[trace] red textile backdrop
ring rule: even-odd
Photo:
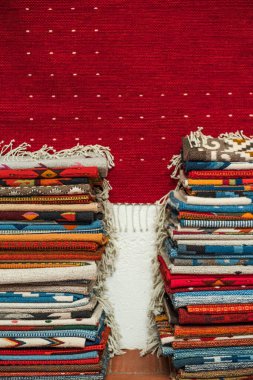
[[[7,141],[13,138],[19,143],[25,141],[37,148],[46,143],[59,148],[69,147],[78,142],[85,144],[99,144],[110,146],[115,157],[116,168],[111,171],[110,178],[113,187],[112,200],[116,202],[153,202],[165,194],[173,183],[166,168],[171,156],[179,151],[181,136],[200,125],[205,127],[206,132],[215,134],[226,131],[241,129],[248,133],[252,132],[253,110],[252,106],[253,92],[252,74],[253,64],[253,0],[39,0],[0,0],[0,26],[1,30],[0,51],[0,87],[1,91],[0,110],[1,138]]]

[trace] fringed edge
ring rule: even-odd
[[[108,342],[108,346],[110,355],[110,357],[114,357],[116,355],[121,355],[125,353],[124,351],[120,349],[120,345],[119,343],[121,339],[121,335],[119,332],[119,328],[115,318],[113,308],[107,296],[104,294],[107,290],[108,289],[104,287],[101,291],[101,295],[99,291],[98,292],[97,299],[100,304],[105,312],[106,316],[105,320],[107,325],[111,328],[111,331]]]
[[[173,167],[175,168],[171,174],[171,178],[175,179],[179,179],[179,175],[182,165],[182,158],[181,154],[177,154],[179,155],[173,155],[167,168],[170,169]]]
[[[108,181],[104,179],[103,185],[103,189],[97,195],[97,199],[102,203],[104,211],[105,219],[105,228],[106,232],[109,237],[109,241],[107,245],[106,249],[98,266],[98,276],[95,288],[95,292],[97,296],[98,301],[102,306],[105,312],[106,316],[106,322],[111,329],[111,333],[109,339],[108,345],[109,347],[110,357],[113,357],[115,355],[119,355],[124,353],[120,348],[121,335],[119,331],[119,327],[116,321],[114,314],[113,308],[107,296],[107,292],[106,281],[108,277],[112,275],[115,269],[115,260],[117,256],[116,237],[116,231],[113,220],[112,206],[108,199],[111,187]]]
[[[161,354],[159,337],[155,323],[154,316],[160,314],[163,310],[162,306],[162,302],[164,294],[164,286],[157,258],[157,255],[163,252],[164,248],[164,242],[167,236],[166,225],[166,207],[168,200],[169,194],[167,194],[159,200],[156,204],[158,208],[158,212],[156,218],[156,251],[151,263],[153,275],[153,288],[151,296],[151,299],[148,310],[148,321],[149,325],[148,330],[148,337],[147,341],[146,346],[141,352],[141,357],[149,353],[160,355]]]
[[[106,315],[106,322],[111,329],[111,335],[109,339],[109,347],[110,355],[121,354],[123,353],[120,348],[120,337],[119,328],[115,319],[113,309],[106,295],[107,290],[105,283],[108,276],[111,276],[115,269],[115,260],[117,253],[116,244],[115,246],[116,235],[112,216],[111,205],[108,199],[111,187],[108,181],[104,179],[102,190],[98,191],[96,195],[98,200],[102,203],[105,215],[105,228],[110,240],[101,261],[98,266],[98,278],[94,289],[99,302],[104,308]],[[78,144],[70,149],[65,149],[58,151],[51,146],[43,145],[38,151],[28,151],[31,145],[24,142],[18,146],[14,147],[15,140],[11,140],[9,144],[4,145],[4,141],[0,141],[0,162],[2,158],[4,162],[20,160],[58,159],[76,157],[102,157],[106,159],[109,168],[114,167],[114,158],[111,153],[110,148],[99,145],[88,145],[86,146]]]
[[[252,140],[253,138],[253,136],[248,136],[244,134],[243,130],[239,130],[235,132],[229,132],[223,133],[218,136],[219,139],[223,139],[225,141],[229,139],[235,139]]]
[[[104,157],[108,164],[108,168],[112,168],[114,165],[114,158],[111,153],[109,147],[105,147],[97,144],[93,145],[82,145],[78,144],[71,148],[57,151],[53,146],[43,145],[39,150],[35,151],[30,151],[31,145],[25,142],[16,147],[14,147],[15,140],[11,140],[8,144],[4,144],[4,140],[0,142],[0,160],[3,160],[4,162],[22,160],[58,159],[70,157]]]
[[[202,133],[203,127],[197,127],[197,131],[191,131],[189,135],[187,137],[189,143],[191,148],[195,147],[199,147],[207,143],[207,138],[211,138],[213,136],[206,135]]]
[[[151,208],[155,208],[155,204],[147,203],[148,204],[124,203],[125,204],[118,203],[114,203],[112,209],[113,217],[113,221],[114,225],[119,233],[125,233],[129,232],[138,233],[148,232],[151,225],[149,217],[149,213]]]
[[[210,135],[206,135],[202,132],[203,128],[204,127],[199,127],[198,126],[197,131],[191,132],[190,133],[187,137],[189,143],[191,148],[205,146],[207,143],[207,139],[210,138],[216,138]],[[253,139],[253,136],[248,136],[244,134],[243,130],[238,130],[234,132],[229,132],[221,133],[221,134],[217,136],[217,138],[226,142],[230,139],[234,139],[251,140]]]

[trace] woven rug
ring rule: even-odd
[[[24,144],[22,151],[6,147],[0,152],[0,188],[16,190],[0,198],[1,221],[0,226],[0,283],[0,341],[1,361],[0,370],[2,378],[24,379],[33,377],[37,379],[50,377],[58,379],[60,370],[65,378],[76,379],[81,376],[88,379],[104,379],[109,356],[120,354],[118,326],[114,318],[113,310],[107,297],[106,278],[113,273],[115,255],[113,223],[108,199],[110,186],[105,178],[110,167],[114,164],[109,149],[98,146],[80,146],[57,152],[51,148],[43,146],[39,151],[29,151]],[[42,194],[34,196],[33,188],[50,187],[53,194],[55,184],[57,188],[54,196],[48,191],[42,190]],[[66,182],[72,185],[77,183],[77,195],[69,194],[70,187],[66,190]],[[23,187],[33,189],[23,192]]]
[[[146,350],[160,353],[164,356],[171,356],[175,377],[181,378],[180,370],[184,370],[186,379],[189,372],[196,374],[192,377],[198,379],[198,372],[207,372],[201,378],[216,378],[219,370],[231,371],[231,377],[241,376],[241,369],[251,369],[253,364],[252,347],[252,284],[252,250],[251,227],[244,224],[252,219],[252,201],[251,194],[247,195],[246,184],[251,182],[251,173],[253,138],[245,136],[243,131],[224,133],[218,137],[208,136],[200,129],[182,138],[182,150],[178,156],[173,156],[169,168],[175,167],[171,176],[178,180],[177,187],[161,199],[156,221],[157,229],[156,249],[158,257],[153,259],[154,289],[149,311],[150,323],[150,334]],[[230,186],[237,187],[236,193],[227,195],[227,190]],[[243,185],[243,194],[237,195],[239,185]],[[232,223],[236,221],[243,223],[241,232],[238,226]],[[223,188],[214,196],[215,186]],[[227,225],[214,225],[218,221],[227,223]],[[205,224],[197,225],[198,220]],[[181,221],[193,223],[188,225]]]
[[[154,202],[168,191],[168,179],[166,165],[171,155],[180,151],[181,137],[197,125],[203,125],[208,132],[230,130],[235,130],[243,124],[245,132],[251,131],[252,97],[252,57],[251,53],[252,27],[252,6],[248,0],[237,0],[233,2],[226,0],[198,0],[194,2],[173,0],[169,2],[154,0],[127,2],[123,0],[102,0],[98,2],[76,0],[71,4],[65,0],[44,0],[37,2],[30,0],[17,0],[10,2],[1,2],[0,15],[2,53],[1,58],[2,108],[0,124],[8,133],[7,139],[15,138],[17,143],[30,142],[37,148],[46,143],[60,149],[78,142],[111,146],[116,158],[116,167],[110,175],[113,187],[112,200],[118,202]],[[134,158],[136,175],[132,176],[132,163]],[[145,186],[146,178],[151,178],[152,186]],[[129,176],[131,176],[131,191],[129,191]],[[174,186],[171,180],[169,186]]]

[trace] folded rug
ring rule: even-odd
[[[223,324],[249,323],[253,323],[253,312],[246,312],[242,314],[238,312],[236,313],[222,313],[218,314],[206,313],[207,314],[190,313],[183,308],[178,308],[178,323],[184,325],[194,325]]]
[[[97,342],[86,341],[83,347],[60,347],[57,345],[51,348],[50,347],[32,348],[24,348],[20,349],[19,347],[15,348],[8,349],[4,348],[5,349],[0,349],[0,355],[20,355],[20,357],[24,357],[25,355],[34,354],[38,355],[51,354],[59,355],[64,354],[68,354],[83,353],[93,351],[104,351],[107,345],[110,332],[110,328],[106,327],[101,333],[101,336],[98,335]]]
[[[164,287],[165,291],[168,295],[176,293],[184,292],[203,291],[209,291],[214,290],[218,292],[221,291],[226,290],[230,291],[244,289],[253,289],[253,287],[252,285],[248,285],[228,286],[223,286],[225,285],[218,286],[220,285],[212,286],[207,286],[197,287],[193,286],[177,288],[170,288],[170,285],[164,279]]]
[[[193,220],[181,219],[180,221],[180,225],[184,227],[188,227],[215,228],[227,228],[231,227],[232,228],[252,228],[253,226],[253,220],[248,220],[244,219],[238,220]]]
[[[176,225],[169,225],[168,230],[170,236],[174,241],[181,240],[196,240],[200,239],[209,240],[229,240],[231,241],[239,239],[245,239],[249,240],[253,239],[253,229],[227,228],[188,228],[182,227],[178,224]]]
[[[216,171],[221,171],[234,170],[232,171],[239,170],[249,170],[253,169],[253,162],[236,162],[228,161],[224,162],[220,161],[190,161],[188,160],[183,162],[182,166],[183,166],[185,172],[189,172],[193,170],[202,171],[200,170],[209,171],[207,170]]]
[[[220,179],[214,178],[204,179],[206,178],[201,179],[191,178],[186,178],[181,172],[180,177],[180,179],[184,187],[190,187],[195,185],[198,186],[202,186],[200,185],[206,186],[210,185],[221,186],[227,186],[252,185],[253,183],[253,178],[224,178]],[[51,186],[51,182],[49,182],[50,184]],[[64,180],[67,181],[67,179]]]
[[[243,205],[234,205],[233,200],[232,198],[230,201],[230,205],[208,205],[188,204],[183,201],[178,191],[171,191],[168,199],[168,203],[172,208],[173,209],[180,211],[198,211],[222,213],[245,212],[252,212],[253,210],[253,204]]]
[[[51,250],[62,251],[60,250],[89,251],[95,251],[99,248],[100,244],[94,241],[55,241],[57,240],[51,241],[43,241],[42,239],[37,241],[22,241],[18,240],[10,241],[0,241],[0,255],[2,251],[17,251],[21,250],[28,251],[34,250],[40,252]],[[108,238],[104,237],[102,244],[108,243]]]
[[[247,197],[252,198],[253,196],[252,186],[247,186],[251,188],[248,190],[245,189],[240,186],[236,187],[237,186],[226,186],[220,187],[220,190],[218,190],[218,186],[194,186],[190,187],[184,188],[185,193],[190,196],[205,198],[209,197],[214,198],[230,198]]]
[[[221,213],[217,214],[216,212],[208,212],[188,211],[179,211],[177,215],[177,219],[180,221],[183,219],[192,219],[197,221],[200,220],[205,220],[226,221],[249,221],[253,218],[253,214],[251,212],[247,212],[239,213],[241,212],[229,213]]]
[[[253,200],[252,197],[248,196],[245,193],[245,196],[237,197],[231,199],[231,197],[204,197],[189,195],[185,192],[181,190],[174,193],[181,199],[181,200],[190,205],[231,205],[231,201],[233,200],[233,204],[236,205],[247,205],[251,204]]]
[[[38,365],[27,365],[26,368],[28,372],[22,372],[22,368],[19,366],[11,366],[10,369],[5,367],[3,371],[1,371],[1,376],[4,380],[17,378],[18,379],[29,379],[34,378],[37,380],[48,380],[52,379],[56,380],[60,378],[67,380],[77,380],[81,377],[88,380],[103,380],[105,377],[109,359],[109,355],[107,347],[100,356],[100,360],[97,364],[93,364],[79,365],[48,365],[43,367]]]
[[[192,306],[188,306],[185,308],[181,307],[176,310],[174,309],[168,296],[166,294],[163,301],[163,305],[169,324],[193,325],[226,324],[245,323],[253,321],[253,315],[252,311],[246,309],[243,313],[236,310],[226,313],[226,308],[222,309],[223,305],[220,306],[220,313],[218,314],[212,313],[212,308],[208,309],[208,305],[206,305],[206,312],[198,312],[198,306],[200,305],[193,306],[194,312],[188,311]],[[233,305],[231,305],[232,310]]]
[[[230,355],[221,355],[205,356],[205,355],[192,358],[174,359],[173,357],[173,364],[177,369],[185,367],[186,368],[193,369],[193,366],[200,366],[202,370],[204,365],[206,365],[206,370],[213,370],[217,367],[213,367],[212,364],[217,364],[218,362],[218,368],[234,368],[230,363],[237,363],[238,365],[236,368],[245,368],[253,366],[252,359],[252,355],[248,354],[249,355],[232,354]],[[219,363],[223,363],[221,367]]]
[[[6,220],[15,221],[24,221],[28,222],[33,221],[56,221],[62,223],[75,223],[80,222],[83,224],[88,224],[92,223],[95,219],[101,218],[101,212],[87,211],[82,212],[76,211],[68,211],[64,212],[58,211],[35,211],[37,212],[31,211],[27,212],[21,211],[0,211],[0,221]]]
[[[86,194],[91,192],[92,188],[91,184],[85,184],[68,185],[50,186],[32,186],[26,187],[26,186],[11,188],[13,187],[0,187],[0,196],[2,197],[4,196],[9,197],[26,196],[47,195],[52,196],[80,194]]]
[[[102,211],[102,207],[100,203],[94,202],[90,202],[92,203],[84,204],[63,204],[29,204],[31,203],[23,204],[0,204],[0,211],[22,211],[28,213],[29,213],[29,211],[36,213],[37,211],[40,212],[49,212],[53,211],[64,212],[86,212],[84,211],[93,212],[100,212]]]
[[[253,325],[249,324],[244,324],[242,325],[234,325],[212,326],[184,326],[176,325],[174,331],[175,337],[186,338],[193,337],[210,337],[240,335],[253,335]]]
[[[175,350],[173,356],[175,360],[179,360],[184,359],[182,360],[194,359],[201,360],[205,357],[207,363],[221,362],[229,360],[230,362],[247,361],[249,362],[252,361],[252,365],[253,367],[253,362],[251,358],[248,357],[252,355],[252,346],[246,346],[244,347],[220,347],[188,349]],[[224,356],[223,360],[215,360],[214,357],[221,357]],[[193,361],[191,363],[187,361],[187,364],[198,364]],[[201,362],[199,364],[206,364],[202,362]]]
[[[170,269],[170,264],[169,259],[165,256],[158,255],[158,262],[159,260],[161,270],[165,279],[168,284],[172,289],[185,287],[185,286],[194,287],[203,287],[210,286],[208,287],[223,286],[236,286],[253,285],[253,279],[251,274],[241,274],[237,273],[232,275],[220,274],[220,268],[217,274],[199,274],[196,277],[193,273],[183,274],[172,273]]]
[[[16,262],[23,263],[28,262],[26,263],[43,262],[65,262],[69,259],[71,262],[76,261],[97,260],[101,260],[102,256],[105,252],[105,246],[100,246],[96,251],[80,250],[56,250],[42,251],[44,252],[38,251],[24,251],[26,250],[21,251],[15,250],[14,252],[6,251],[0,251],[0,265],[4,262]]]
[[[55,318],[42,320],[26,319],[14,319],[10,320],[6,319],[0,319],[0,328],[4,330],[4,326],[14,326],[19,328],[19,326],[29,326],[44,327],[49,325],[52,326],[69,326],[67,325],[76,326],[81,325],[81,326],[85,325],[92,326],[97,326],[102,315],[103,311],[102,307],[98,304],[93,312],[91,317],[77,318],[70,318],[62,319],[64,318],[54,319]],[[17,316],[19,315],[18,309],[16,312]],[[64,309],[61,313],[64,314]],[[31,315],[33,311],[31,308]],[[53,312],[51,314],[53,317]],[[13,315],[15,314],[13,311]]]
[[[214,363],[202,364],[194,365],[195,364],[190,365],[186,365],[185,368],[186,371],[196,371],[198,374],[198,371],[205,371],[226,370],[231,370],[238,371],[242,369],[252,369],[253,363],[251,362],[230,363],[225,363],[219,362],[221,363]]]
[[[97,166],[86,167],[82,166],[73,166],[66,167],[57,168],[59,167],[51,168],[46,168],[42,167],[38,168],[18,169],[0,169],[0,179],[25,179],[23,178],[35,179],[39,178],[46,179],[66,177],[68,178],[79,177],[92,177],[96,178],[99,177],[99,171]]]
[[[19,283],[21,284],[29,282],[31,283],[36,282],[60,281],[67,280],[95,280],[97,276],[97,267],[94,261],[87,261],[82,263],[82,265],[76,266],[63,267],[60,271],[59,268],[45,268],[23,269],[0,269],[0,284],[10,284]]]
[[[188,378],[194,380],[201,379],[212,378],[214,379],[218,377],[225,378],[231,376],[231,377],[235,376],[236,378],[242,376],[249,376],[253,375],[253,371],[251,367],[246,369],[232,370],[223,370],[203,371],[198,371],[198,373],[182,370],[179,371],[179,378],[183,378],[186,379]],[[197,379],[196,378],[197,375]]]
[[[30,284],[16,284],[0,285],[0,292],[28,292],[32,291],[57,292],[68,292],[82,294],[86,295],[91,293],[91,291],[94,286],[94,281],[77,281],[75,280],[73,281],[52,282],[38,283],[38,282]]]
[[[0,186],[3,187],[13,187],[11,188],[21,187],[26,186],[24,187],[43,186],[55,186],[81,184],[87,184],[91,183],[92,180],[86,177],[80,177],[78,178],[72,178],[40,179],[28,179],[30,178],[24,179],[0,179]]]
[[[240,266],[242,265],[234,266],[209,266],[211,267],[199,266],[192,267],[186,266],[176,266],[172,264],[169,267],[171,273],[174,274],[189,274],[193,273],[198,274],[247,274],[253,274],[253,268],[250,266]]]
[[[214,304],[221,304],[225,303],[226,304],[230,303],[231,304],[236,303],[234,304],[243,303],[253,303],[253,290],[249,290],[222,291],[216,292],[215,290],[211,291],[189,292],[185,292],[175,293],[170,296],[174,307],[176,308],[183,307],[189,305]]]
[[[173,259],[173,264],[177,266],[225,266],[242,265],[246,266],[253,265],[253,258],[238,258],[225,256],[226,257],[206,258],[197,258],[199,257],[183,258],[179,257],[175,259]]]
[[[253,268],[250,266],[235,265],[227,266],[212,266],[208,267],[204,266],[195,266],[191,267],[187,266],[177,266],[171,263],[167,254],[163,254],[162,261],[160,255],[158,258],[163,268],[166,277],[169,276],[167,268],[171,274],[191,274],[206,275],[233,274],[239,275],[240,274],[253,274]],[[250,282],[246,280],[246,284],[250,284]],[[229,248],[228,246],[223,248]],[[186,285],[186,283],[183,284]]]
[[[236,312],[240,313],[244,313],[248,311],[253,311],[253,304],[251,303],[241,304],[243,303],[227,304],[219,305],[215,303],[216,304],[204,305],[206,304],[198,305],[189,305],[188,304],[187,309],[189,313],[196,313],[194,312],[206,314],[204,313],[220,314],[225,312],[226,313],[232,313]]]
[[[36,204],[70,204],[89,203],[94,202],[95,198],[94,194],[89,193],[85,193],[87,194],[64,195],[52,195],[30,196],[29,197],[23,196],[14,196],[10,197],[8,196],[4,197],[0,196],[0,204],[10,203],[17,204],[29,204],[27,203]]]
[[[108,241],[105,235],[101,233],[71,233],[65,234],[55,232],[57,233],[49,233],[41,235],[36,233],[32,234],[0,234],[0,240],[3,242],[17,241],[22,242],[36,242],[43,239],[45,241],[43,242],[50,241],[83,241],[94,242],[101,245]]]
[[[239,192],[244,192],[248,193],[253,191],[253,186],[249,184],[250,185],[221,185],[223,186],[215,185],[197,185],[185,186],[184,189],[188,194],[194,193],[195,195],[199,192],[200,194],[201,192],[209,194],[210,191],[212,195],[212,196],[216,196],[217,193],[220,196],[225,196],[223,195],[230,192],[234,192],[239,195],[241,193]],[[252,165],[253,167],[253,162]]]
[[[46,320],[48,318],[52,319],[55,314],[58,319],[58,317],[65,318],[69,318],[70,313],[74,318],[78,318],[83,317],[83,313],[87,311],[94,311],[97,305],[97,301],[96,296],[92,294],[89,302],[75,302],[70,305],[66,305],[64,308],[60,305],[56,305],[48,307],[41,308],[34,305],[32,309],[24,304],[23,306],[16,309],[12,307],[7,307],[1,311],[0,315],[2,320],[7,319],[14,317],[14,319],[33,319],[37,320],[38,319],[43,319],[44,315]]]
[[[84,146],[78,145],[72,149],[73,151],[76,147],[76,154],[71,152],[69,150],[53,153],[48,153],[43,157],[41,153],[39,159],[35,152],[30,152],[27,150],[23,152],[22,159],[17,160],[17,157],[13,154],[14,150],[0,157],[0,170],[25,169],[35,169],[42,168],[49,171],[54,168],[63,169],[75,167],[88,169],[88,167],[97,167],[101,176],[106,177],[108,173],[108,168],[113,166],[113,161],[109,151],[108,154],[104,148],[104,152],[98,150],[100,149],[99,145],[96,152],[92,152],[93,147],[90,145],[90,150],[84,153],[86,147]]]
[[[237,170],[231,170],[231,168],[228,170],[194,170],[188,171],[187,176],[187,178],[203,178],[207,179],[212,178],[240,178],[253,177],[253,170],[247,170],[243,169]],[[252,164],[253,166],[253,161]],[[5,178],[7,177],[2,177]]]
[[[0,223],[0,234],[6,233],[10,234],[15,233],[21,234],[26,233],[48,233],[52,232],[57,233],[57,232],[68,233],[74,233],[72,232],[81,233],[86,233],[93,234],[104,233],[104,223],[100,220],[96,220],[89,224],[71,224],[53,223],[36,222],[38,223],[32,222],[8,222]]]
[[[223,134],[216,138],[202,134],[202,128],[199,128],[196,132],[192,132],[187,136],[182,138],[182,153],[184,161],[218,161],[222,162],[226,161],[243,162],[252,162],[252,140],[239,132],[228,134]]]
[[[231,337],[218,337],[208,338],[178,339],[172,342],[171,344],[174,350],[175,349],[182,349],[190,348],[192,349],[197,348],[201,348],[224,347],[231,347],[248,346],[252,346],[253,344],[253,336],[233,336]]]

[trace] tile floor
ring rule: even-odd
[[[168,359],[164,358],[159,358],[155,355],[148,355],[144,357],[140,357],[138,350],[128,350],[124,355],[113,358],[109,366],[108,373],[106,380],[169,380],[170,367]]]

